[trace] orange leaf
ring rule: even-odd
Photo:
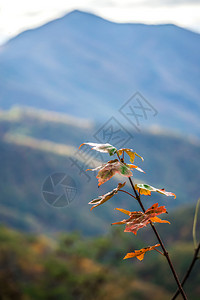
[[[148,251],[154,250],[155,248],[160,246],[160,244],[155,244],[157,245],[146,247],[147,248],[143,248],[139,250],[135,250],[135,252],[127,253],[125,257],[122,259],[126,259],[135,257],[139,259],[140,261],[143,260],[144,256],[144,254]]]

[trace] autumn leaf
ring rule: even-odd
[[[150,222],[169,223],[169,222],[156,217],[156,216],[167,212],[165,207],[163,206],[158,207],[158,203],[155,204],[150,207],[150,208],[145,211],[145,213],[139,212],[138,217],[135,217],[136,213],[134,211],[130,218],[126,224],[126,226],[124,232],[132,232],[136,235],[138,230],[148,225]]]
[[[135,256],[138,260],[142,261],[144,257],[144,254],[149,251],[154,250],[155,248],[160,246],[160,244],[155,244],[157,245],[147,247],[145,248],[139,249],[141,250],[136,250],[133,252],[127,253],[125,257],[122,259],[134,258]]]
[[[97,151],[105,153],[109,153],[110,156],[114,155],[117,151],[117,149],[113,146],[108,143],[104,144],[92,143],[84,143],[80,145],[79,148],[79,149],[84,145],[88,145],[94,148],[92,148],[92,149]]]
[[[133,149],[125,148],[121,148],[123,149],[120,149],[117,151],[120,156],[125,152],[127,153],[130,158],[131,163],[133,163],[135,158],[135,155],[141,158],[143,162],[143,159],[144,161],[143,157],[142,157],[135,152],[134,153]]]
[[[146,226],[151,222],[168,223],[170,222],[163,220],[162,220],[159,218],[157,218],[157,215],[159,215],[163,213],[166,213],[166,208],[163,206],[158,207],[158,203],[157,203],[153,205],[143,213],[143,212],[140,211],[136,212],[131,212],[123,209],[117,208],[116,209],[130,216],[128,217],[130,218],[120,221],[121,222],[112,223],[112,225],[120,225],[125,224],[126,226],[124,232],[131,232],[135,234],[136,235],[138,230]]]
[[[135,188],[140,194],[145,195],[151,195],[151,192],[157,192],[161,194],[163,194],[167,196],[174,196],[175,199],[176,197],[176,195],[174,193],[165,191],[165,189],[158,189],[154,187],[147,184],[135,184]]]
[[[87,169],[93,171],[99,170],[99,171],[96,177],[97,177],[98,181],[98,187],[107,181],[116,174],[118,173],[123,176],[128,177],[132,176],[132,174],[131,170],[126,164],[122,163],[116,159],[114,160],[112,160],[94,169]]]
[[[118,188],[116,188],[109,192],[104,195],[97,197],[99,198],[94,199],[87,204],[90,204],[94,206],[91,209],[91,210],[96,207],[104,203],[110,199],[115,195],[116,195],[121,188],[125,186],[126,182],[122,183],[119,183],[117,187]]]

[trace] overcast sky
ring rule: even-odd
[[[38,26],[58,17],[62,16],[73,9],[78,9],[95,13],[112,21],[119,22],[135,22],[156,24],[161,23],[171,23],[200,32],[200,0],[84,0],[58,0],[54,1],[48,0],[0,0],[0,43],[6,40],[24,30]]]

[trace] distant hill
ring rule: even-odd
[[[138,90],[158,112],[157,118],[150,118],[144,125],[150,125],[155,123],[162,127],[182,131],[186,134],[200,135],[199,117],[200,113],[200,87],[199,83],[200,75],[200,35],[171,24],[161,25],[127,24],[113,23],[94,15],[76,10],[63,17],[38,28],[26,31],[12,39],[0,48],[0,107],[9,108],[14,104],[26,105],[71,114],[75,116],[100,121],[105,120],[117,112],[120,107]]]
[[[132,210],[139,210],[138,205],[120,193],[103,206],[90,211],[90,207],[87,203],[94,198],[107,192],[116,187],[118,182],[124,182],[124,178],[115,177],[98,189],[97,180],[92,172],[83,173],[86,168],[101,164],[95,156],[95,152],[86,147],[88,155],[86,160],[76,154],[79,145],[86,141],[94,141],[93,133],[97,129],[94,124],[78,120],[66,115],[45,111],[38,110],[31,111],[25,108],[17,108],[7,112],[0,111],[0,188],[1,192],[0,199],[0,219],[2,223],[24,231],[35,232],[50,232],[79,230],[86,235],[100,234],[107,231],[111,223],[116,221],[121,215],[113,209],[120,206]],[[200,145],[194,142],[178,136],[154,134],[149,132],[134,135],[134,141],[129,142],[126,146],[134,148],[145,160],[136,159],[136,164],[144,169],[146,174],[134,171],[134,180],[148,183],[159,188],[164,188],[177,194],[177,199],[156,194],[151,197],[144,197],[145,207],[148,208],[152,204],[159,201],[160,205],[165,205],[169,211],[177,207],[195,203],[200,195],[199,190],[200,166]],[[75,182],[77,193],[74,201],[65,207],[56,208],[46,203],[42,196],[43,184],[48,176],[58,172],[62,172],[70,176]],[[106,161],[110,158],[105,154],[102,159]],[[130,187],[127,182],[127,190]]]

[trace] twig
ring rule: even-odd
[[[192,230],[193,235],[194,249],[198,248],[197,247],[196,231],[196,227],[197,223],[198,213],[200,202],[200,197],[197,202],[195,212],[193,224],[193,232]]]
[[[134,196],[130,193],[124,190],[121,190],[120,188],[119,193],[120,191],[125,193],[131,196],[132,197],[137,200],[135,196]]]
[[[159,253],[164,256],[164,253],[163,253],[157,249],[155,249],[157,248],[153,249]]]
[[[191,263],[186,273],[186,274],[181,283],[182,287],[183,287],[186,281],[190,275],[191,272],[193,268],[195,263],[198,259],[198,254],[200,250],[200,241],[198,245],[198,246],[195,250],[193,258]],[[178,296],[180,292],[181,291],[177,290],[172,299],[172,300],[176,299],[177,295]]]

